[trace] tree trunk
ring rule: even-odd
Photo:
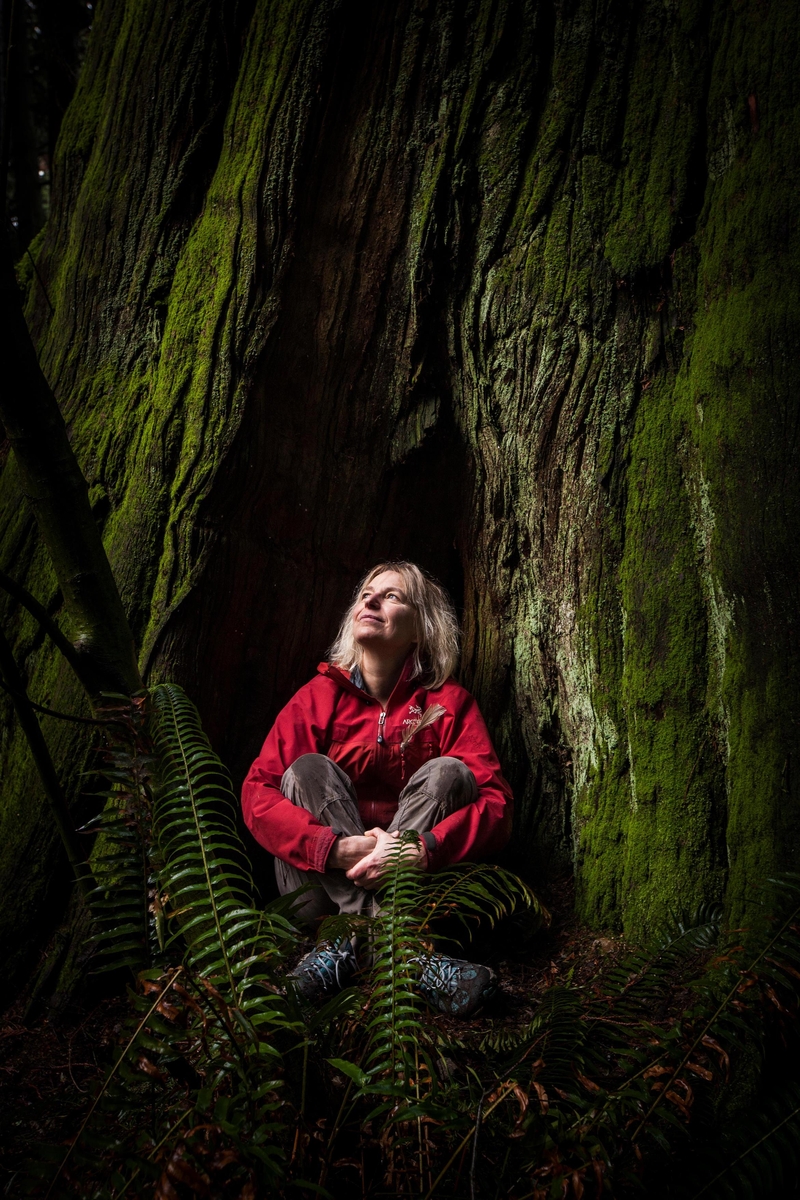
[[[612,2],[265,0],[222,6],[206,0],[106,0],[98,12],[77,94],[64,120],[54,168],[51,214],[36,260],[54,311],[32,277],[28,312],[46,374],[62,405],[149,678],[174,677],[196,698],[215,746],[241,777],[276,711],[322,657],[359,571],[385,555],[413,557],[449,584],[464,611],[463,680],[480,699],[519,802],[515,862],[535,874],[547,863],[574,868],[581,917],[637,935],[673,910],[725,895],[735,913],[746,888],[793,859],[798,847],[798,775],[791,757],[798,721],[798,313],[798,28],[790,0]],[[5,568],[55,609],[58,600],[8,467],[2,481]],[[39,811],[19,812],[29,784],[13,740],[6,751],[3,844],[44,837]],[[37,698],[55,694],[54,666],[15,609],[11,622]],[[42,906],[43,884],[30,890],[29,912]]]

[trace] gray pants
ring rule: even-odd
[[[472,771],[453,756],[430,759],[413,775],[399,796],[398,809],[386,832],[412,830],[426,832],[451,813],[477,799],[477,786]],[[293,803],[313,813],[319,822],[346,836],[363,836],[365,831],[351,780],[333,761],[321,754],[306,754],[297,759],[283,775],[281,793]],[[331,868],[324,873],[301,871],[276,857],[275,870],[279,892],[284,895],[310,882],[318,885],[304,895],[295,912],[299,920],[311,925],[328,914],[347,913],[371,915],[375,912],[374,893],[353,883],[343,869]]]

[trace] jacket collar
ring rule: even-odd
[[[364,691],[353,683],[346,672],[330,663],[324,662],[320,662],[317,668],[318,673],[327,676],[342,689],[367,701],[371,701],[374,698],[368,696]]]
[[[351,679],[349,673],[327,662],[318,663],[317,672],[327,676],[344,690],[356,695],[366,702],[377,703],[375,699],[369,695]],[[392,699],[396,701],[404,692],[416,690],[416,685],[410,678],[413,668],[413,652],[410,652],[405,663],[399,679],[392,693]]]

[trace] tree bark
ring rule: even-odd
[[[734,914],[746,890],[798,852],[798,776],[792,761],[798,716],[798,301],[797,28],[789,1],[552,2],[275,0],[221,7],[204,0],[107,0],[98,13],[77,95],[65,118],[54,168],[52,211],[36,260],[55,311],[32,279],[28,312],[44,368],[65,414],[149,678],[174,677],[197,699],[215,746],[241,776],[277,710],[321,658],[360,570],[386,555],[414,557],[450,585],[464,611],[463,679],[478,695],[518,798],[517,863],[535,874],[548,863],[575,870],[580,915],[637,935],[675,909],[726,896]],[[41,592],[42,567],[7,470],[0,498],[11,517],[1,550]],[[50,668],[41,655],[32,676],[45,689]],[[18,771],[5,812],[26,782]]]
[[[15,459],[24,493],[35,515],[38,530],[46,546],[64,598],[65,607],[78,631],[73,653],[66,656],[90,697],[98,700],[104,691],[129,694],[142,688],[131,632],[88,498],[88,486],[72,450],[58,405],[41,371],[19,302],[17,285],[5,238],[0,249],[0,299],[6,318],[0,325],[0,352],[5,368],[5,385],[0,403],[0,415]]]

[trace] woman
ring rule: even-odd
[[[300,689],[279,715],[243,785],[244,819],[255,838],[274,855],[279,892],[285,894],[310,881],[316,885],[302,900],[297,914],[310,924],[331,913],[371,913],[389,850],[404,829],[420,835],[413,854],[420,869],[434,871],[460,861],[480,859],[503,848],[511,832],[512,798],[474,698],[452,678],[458,651],[458,626],[454,610],[444,590],[411,562],[389,562],[373,567],[362,580],[325,663],[320,664],[316,677]],[[489,968],[431,954],[422,962],[420,987],[431,1002],[446,1012],[471,1013],[494,988],[496,979]],[[304,959],[294,973],[299,991],[311,997],[330,993],[345,985],[358,966],[350,943],[321,946]]]

